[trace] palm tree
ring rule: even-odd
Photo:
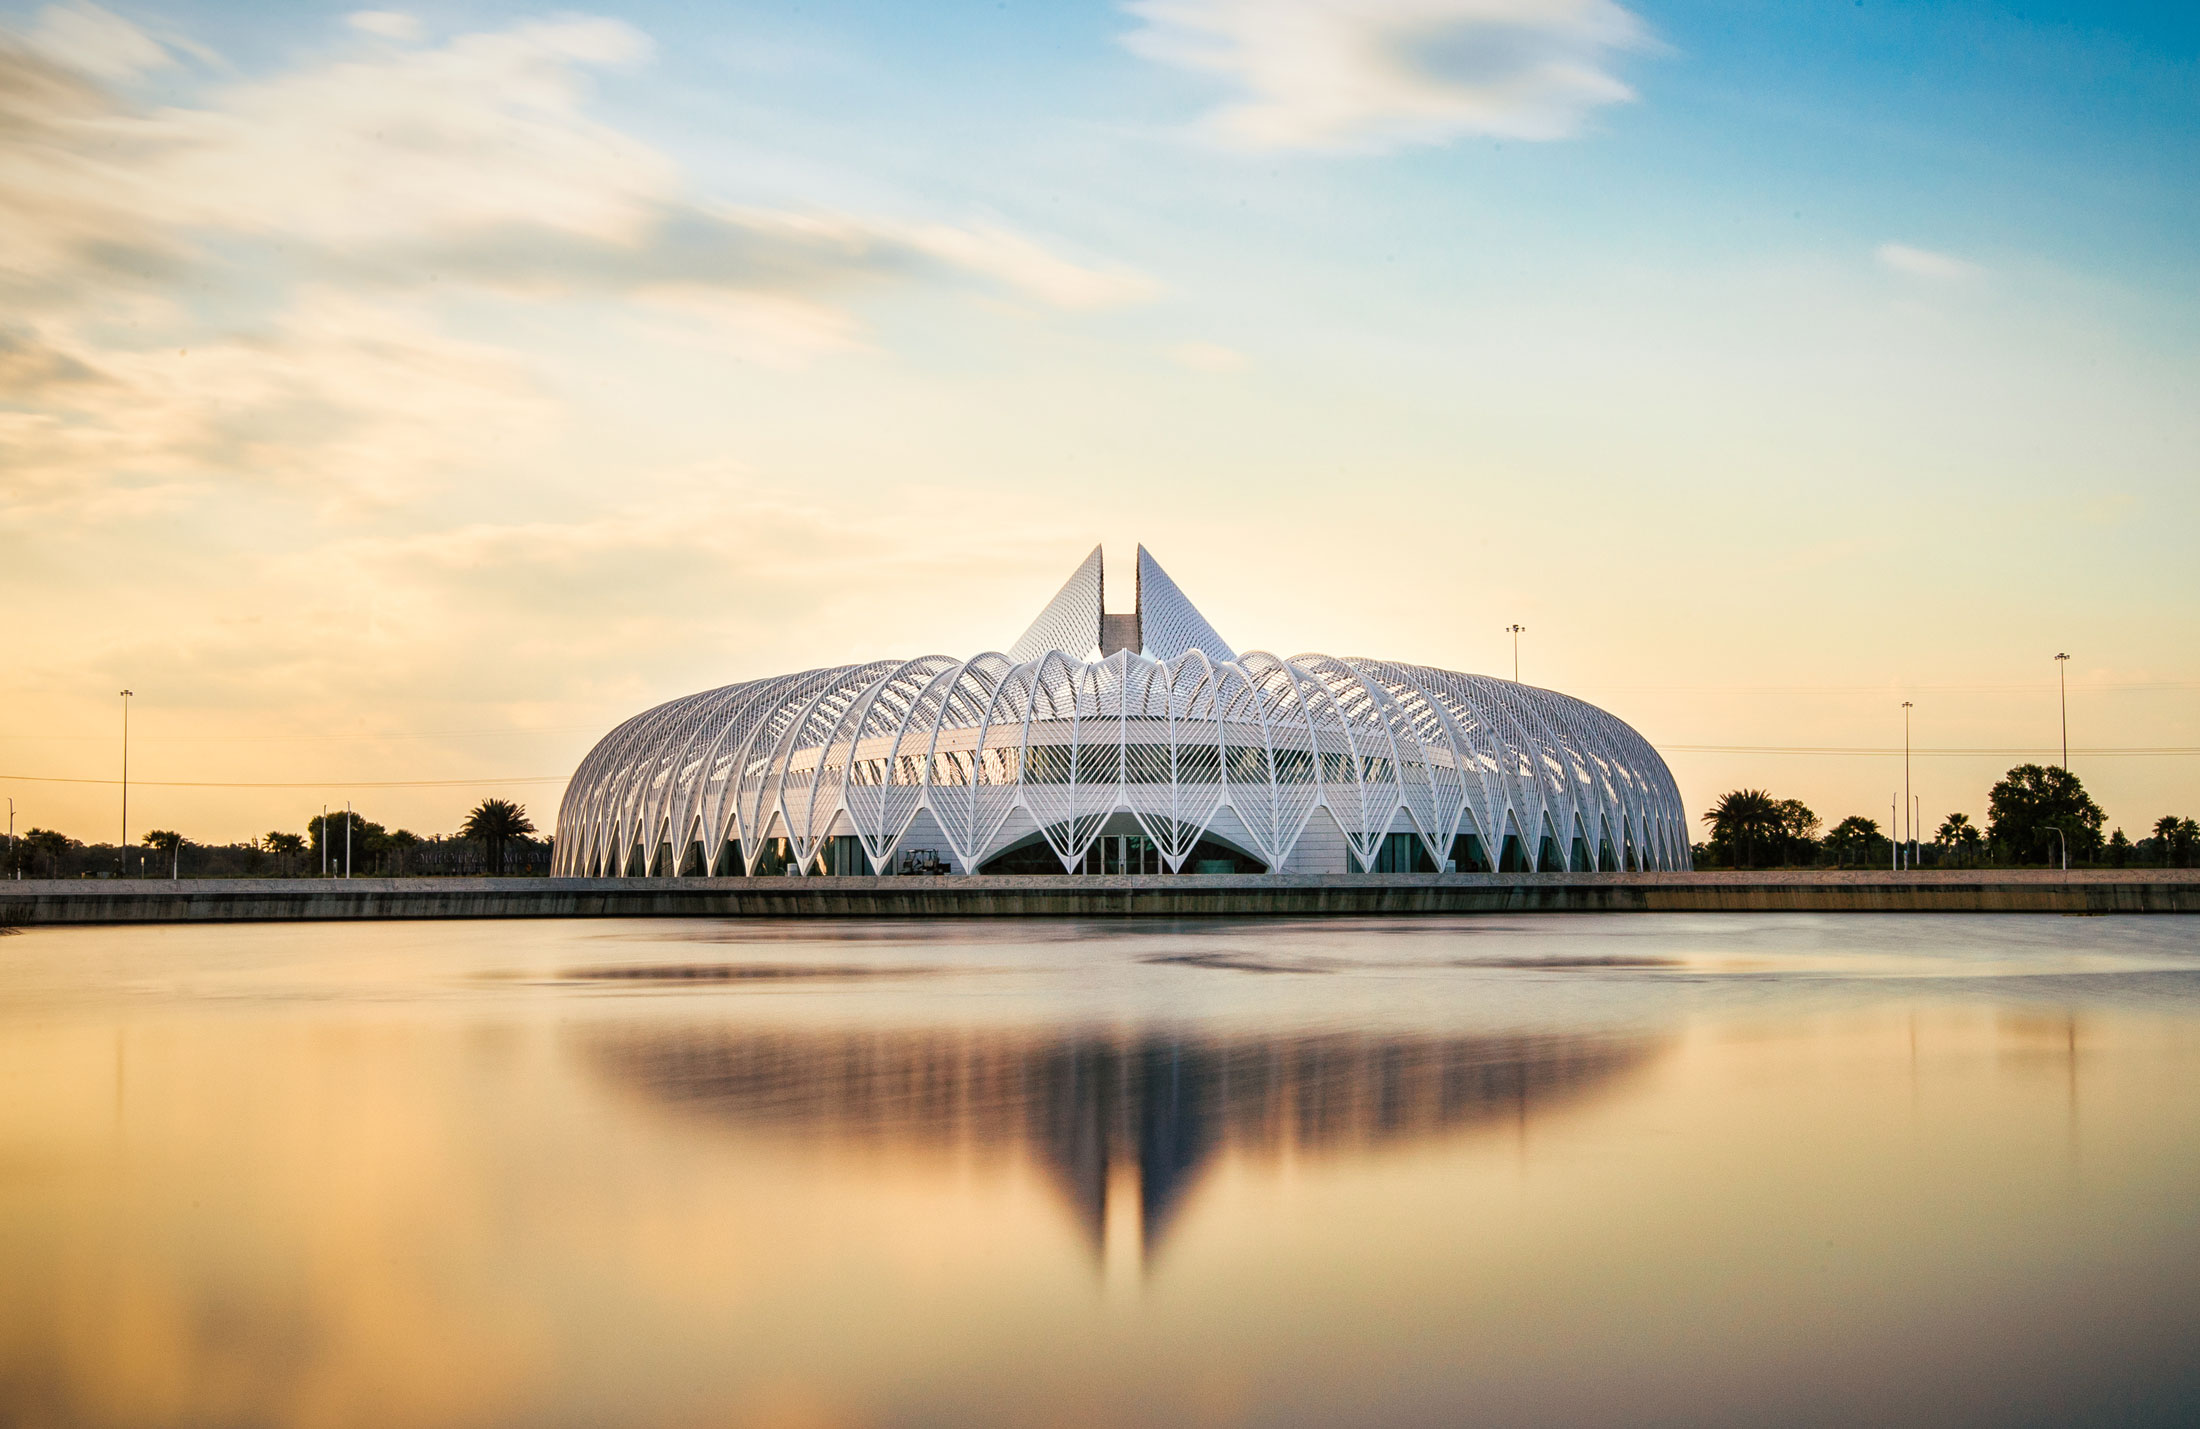
[[[2164,866],[2183,866],[2196,844],[2200,842],[2200,827],[2194,820],[2166,814],[2156,822],[2153,832]]]
[[[141,840],[144,847],[166,856],[172,867],[172,876],[180,876],[180,846],[184,841],[179,832],[164,830],[154,830],[146,833]]]
[[[52,877],[59,878],[61,858],[68,853],[73,841],[60,831],[35,828],[28,829],[23,838],[24,847],[34,856],[42,854],[48,859]]]
[[[1853,815],[1844,819],[1829,832],[1826,842],[1834,851],[1837,864],[1847,861],[1862,861],[1867,860],[1872,847],[1881,837],[1875,821],[1861,816]]]
[[[1970,821],[1965,813],[1955,812],[1948,815],[1935,834],[1935,842],[1953,848],[1967,849],[1982,843],[1983,832]]]
[[[485,846],[492,875],[502,876],[506,844],[511,840],[533,834],[536,830],[523,806],[501,799],[492,797],[485,799],[470,812],[460,831],[464,837],[481,841]]]
[[[1776,842],[1782,833],[1785,808],[1766,791],[1746,788],[1727,793],[1701,818],[1712,826],[1712,843],[1723,842],[1737,851],[1736,862],[1741,867],[1752,866],[1755,847],[1759,842]]]
[[[405,866],[410,850],[419,844],[420,838],[407,829],[399,828],[388,835],[387,844],[394,855],[396,866],[395,872],[401,877],[405,871]]]
[[[1933,842],[1952,853],[1968,855],[1974,852],[1982,842],[1984,836],[1963,812],[1952,812],[1944,821],[1935,834]]]
[[[2180,822],[2179,816],[2165,815],[2155,822],[2152,832],[2163,866],[2169,866],[2175,862],[2176,845]]]
[[[292,865],[291,860],[303,854],[305,847],[305,840],[300,834],[271,831],[262,841],[264,848],[277,857],[279,873],[289,877]]]

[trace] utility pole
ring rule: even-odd
[[[326,823],[327,806],[323,805],[318,832],[318,841],[322,846],[323,863],[322,876],[327,879],[329,872],[329,840],[327,836]]]
[[[353,819],[351,802],[347,800],[346,809],[347,824],[346,829],[346,846],[344,860],[344,876],[347,880],[351,877],[352,855],[352,829]]]
[[[2057,653],[2054,658],[2058,664],[2059,699],[2061,711],[2061,722],[2062,768],[2068,773],[2067,700],[2066,670],[2069,657],[2068,653]]]
[[[1519,683],[1519,637],[1527,628],[1521,624],[1515,623],[1505,628],[1513,637],[1514,669],[1514,682]]]
[[[119,692],[122,702],[122,775],[121,838],[118,850],[118,874],[127,875],[126,861],[128,846],[127,794],[128,788],[127,738],[128,702],[133,695],[131,690],[125,689]]]

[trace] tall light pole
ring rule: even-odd
[[[1523,625],[1516,623],[1505,628],[1513,636],[1514,654],[1514,682],[1519,683],[1519,637],[1527,628]]]
[[[125,688],[119,694],[122,701],[122,769],[121,838],[118,850],[118,874],[127,874],[126,862],[128,846],[127,794],[128,784],[127,739],[128,702],[134,692]]]
[[[2066,676],[2067,662],[2070,657],[2067,653],[2058,653],[2054,657],[2058,664],[2059,699],[2061,711],[2061,721],[2062,767],[2067,774],[2068,768],[2067,712],[2067,693]]]
[[[1902,703],[1905,719],[1904,775],[1903,815],[1908,822],[1908,838],[1904,841],[1910,843],[1909,858],[1910,864],[1914,867],[1916,861],[1914,816],[1912,812],[1911,779],[1911,718],[1912,702],[1906,700]]]
[[[323,863],[322,874],[324,878],[328,877],[329,869],[329,840],[326,826],[327,806],[324,804],[318,830],[318,840],[322,846]]]

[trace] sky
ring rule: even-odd
[[[825,664],[1004,648],[1097,541],[1120,608],[1141,541],[1238,649],[1366,655],[1510,676],[1517,623],[1521,678],[1602,704],[1662,749],[1693,812],[1740,784],[1887,822],[1908,700],[1926,833],[2016,762],[2059,757],[2058,652],[2067,652],[2070,763],[2124,829],[2200,804],[2200,14],[2166,6],[1462,0],[436,7],[0,5],[0,782],[18,822],[111,841],[120,827],[122,688],[130,699],[130,823],[216,843],[302,825],[325,803],[432,834],[493,793],[551,823],[565,777],[602,732],[641,708],[699,689]]]

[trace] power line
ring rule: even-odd
[[[312,781],[258,782],[132,780],[141,787],[220,789],[367,789],[434,788],[564,783],[569,775],[543,775],[419,780],[358,780],[328,779]],[[1732,744],[1679,744],[1653,741],[1653,747],[1667,753],[1852,757],[1893,757],[1903,753],[1901,746],[1771,746]],[[2026,746],[1920,746],[1909,751],[1915,756],[1962,757],[2049,755],[2057,752],[2054,747]],[[2200,755],[2200,746],[2073,746],[2071,754],[2092,757],[2179,757]],[[121,783],[114,779],[0,774],[0,781],[9,781],[111,786]]]
[[[2051,688],[2040,682],[2020,683],[1924,684],[1890,680],[1866,684],[1708,684],[1583,682],[1575,688],[1605,692],[1808,693],[1886,693],[1891,691],[1939,693],[2000,693],[2045,695]],[[2075,687],[2082,693],[2125,691],[2200,689],[2200,681],[2132,681],[2087,683]]]
[[[134,744],[168,744],[298,742],[363,742],[389,740],[414,740],[495,736],[509,738],[576,733],[601,732],[607,727],[601,724],[591,724],[520,729],[487,729],[399,732],[344,732],[332,733],[136,736]],[[0,741],[77,741],[109,739],[104,735],[40,733],[36,734],[0,734]]]
[[[541,784],[567,782],[569,775],[496,778],[424,780],[333,780],[286,782],[161,781],[132,780],[138,787],[230,789],[348,789],[468,787],[488,785]],[[0,774],[0,781],[40,782],[85,785],[117,785],[120,780]]]
[[[1691,753],[1850,756],[1898,756],[1904,752],[1900,746],[1867,747],[1855,746],[1779,746],[1666,744],[1653,741],[1653,746],[1662,752]],[[1914,755],[1951,756],[2056,755],[2055,746],[1978,746],[1974,747],[1914,747],[1910,752]],[[2200,755],[2200,746],[2157,746],[2153,747],[2072,747],[2071,755],[2104,756],[2179,756]]]

